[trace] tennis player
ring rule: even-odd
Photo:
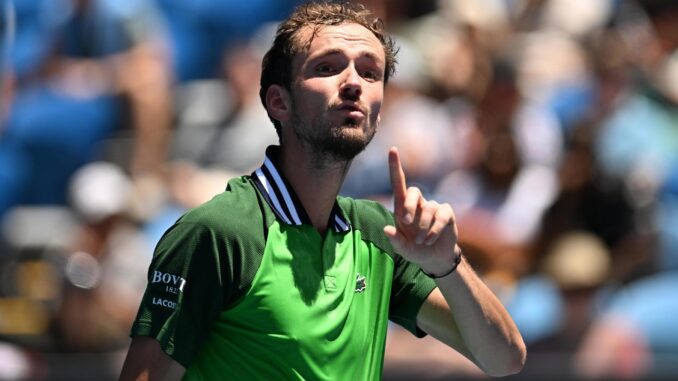
[[[522,368],[526,354],[522,337],[502,304],[474,273],[457,245],[457,229],[452,206],[425,199],[417,188],[407,186],[398,151],[393,147],[388,153],[394,200],[394,214],[374,202],[337,196],[352,159],[367,146],[377,130],[385,85],[395,69],[393,41],[385,34],[382,24],[360,5],[315,3],[301,6],[279,26],[274,44],[264,58],[260,95],[280,138],[280,145],[268,148],[264,164],[251,175],[231,180],[225,192],[181,217],[164,235],[155,252],[148,276],[148,286],[132,329],[133,337],[120,380],[381,380],[388,319],[420,336],[430,334],[466,356],[491,376],[514,374]]]

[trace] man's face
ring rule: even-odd
[[[291,88],[292,102],[292,127],[297,137],[325,159],[344,161],[351,160],[368,145],[376,130],[383,97],[384,83],[385,57],[384,49],[378,39],[366,28],[357,24],[344,24],[335,26],[321,26],[312,40],[308,50],[297,55],[293,61],[293,80]],[[312,35],[312,28],[307,28],[299,32],[301,41],[308,41]]]

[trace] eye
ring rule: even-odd
[[[366,81],[371,82],[375,82],[382,81],[383,79],[383,72],[380,70],[365,70],[367,71],[363,71],[361,75]]]
[[[316,66],[315,71],[320,74],[326,75],[331,74],[334,72],[334,68],[329,64],[325,63],[323,63]]]
[[[372,70],[367,70],[362,72],[361,76],[369,80],[377,80],[381,77],[380,76],[376,71]]]

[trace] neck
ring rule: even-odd
[[[293,188],[308,215],[314,227],[323,235],[327,232],[330,215],[337,196],[351,162],[332,162],[305,147],[300,146],[299,141],[288,141],[281,148],[280,167],[285,177]]]

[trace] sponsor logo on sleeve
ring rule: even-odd
[[[152,299],[152,303],[153,305],[157,305],[168,308],[172,309],[176,309],[176,302],[160,298],[157,298],[153,297]]]
[[[170,294],[170,298],[166,299],[159,297],[152,297],[152,304],[171,309],[176,309],[177,303],[170,299],[176,299],[178,295],[183,291],[186,284],[187,283],[185,279],[177,275],[158,271],[154,271],[149,282],[152,284],[156,284],[161,286],[166,294]]]
[[[158,271],[154,271],[152,276],[151,283],[154,284],[159,283],[165,285],[166,291],[175,294],[182,292],[186,284],[186,280],[178,275],[171,274]]]

